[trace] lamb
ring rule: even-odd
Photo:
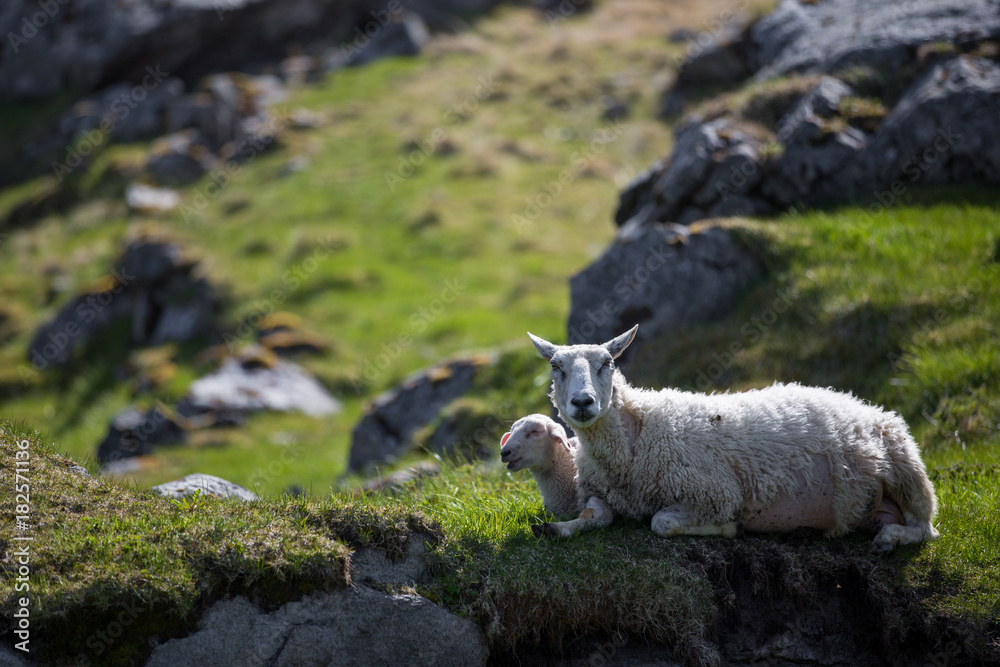
[[[501,441],[501,461],[507,464],[508,471],[528,469],[538,485],[546,511],[560,517],[571,517],[579,514],[581,507],[576,486],[576,468],[574,456],[578,443],[576,438],[569,439],[561,425],[545,415],[533,414],[515,421],[510,431],[503,435]]]
[[[635,328],[601,345],[558,346],[528,333],[538,352],[552,364],[552,399],[562,418],[574,428],[580,441],[576,457],[578,491],[585,510],[574,520],[544,524],[538,532],[553,538],[611,524],[615,513],[650,522],[652,530],[660,536],[689,535],[735,536],[739,527],[752,532],[787,532],[802,527],[817,529],[829,538],[860,528],[874,531],[873,552],[890,552],[900,545],[936,539],[934,491],[916,445],[901,416],[834,390],[785,383],[742,393],[705,395],[670,389],[656,391],[631,387],[613,362],[635,338]]]

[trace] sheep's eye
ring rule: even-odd
[[[611,359],[609,359],[604,361],[602,365],[599,369],[599,372],[612,367],[613,363]]]
[[[552,363],[551,366],[553,372],[561,372],[562,369],[555,363]]]

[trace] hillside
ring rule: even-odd
[[[14,472],[19,451],[30,451],[32,645],[41,664],[143,664],[196,635],[211,612],[243,595],[262,614],[284,614],[292,604],[364,590],[393,598],[420,595],[470,624],[494,664],[552,664],[628,660],[650,664],[1000,664],[1000,354],[995,343],[1000,329],[1000,190],[988,184],[917,185],[876,211],[862,198],[713,221],[760,264],[760,276],[723,315],[647,339],[624,371],[634,385],[732,392],[782,381],[835,387],[901,413],[915,434],[938,496],[940,540],[876,557],[865,534],[824,541],[796,535],[661,539],[632,521],[560,542],[535,540],[529,526],[548,519],[528,473],[508,474],[497,461],[498,438],[516,418],[549,410],[547,365],[535,355],[525,331],[564,343],[570,307],[569,278],[600,256],[614,239],[621,190],[672,149],[681,119],[657,119],[680,64],[700,35],[716,36],[733,22],[729,4],[627,0],[561,15],[506,4],[456,31],[437,32],[417,57],[385,59],[291,84],[271,110],[282,125],[274,146],[253,156],[221,182],[211,173],[175,189],[181,199],[170,212],[141,211],[125,203],[129,184],[149,178],[144,166],[155,141],[107,143],[66,179],[28,171],[0,191],[0,466]],[[341,406],[322,416],[263,410],[213,428],[185,427],[184,442],[156,447],[108,476],[95,458],[112,420],[129,406],[173,413],[196,381],[260,338],[261,321],[274,314],[305,332],[316,352],[290,355]],[[214,329],[182,343],[135,344],[136,328],[117,321],[71,354],[65,366],[35,370],[29,353],[36,333],[78,298],[106,293],[132,280],[114,277],[124,248],[145,238],[177,244],[186,275],[219,297]],[[417,443],[389,464],[348,472],[352,430],[376,399],[423,369],[453,358],[482,363],[469,391],[418,432]],[[759,120],[816,79],[796,75],[734,90],[695,86],[685,109],[710,118],[723,107]],[[195,472],[218,475],[255,491],[262,500],[244,504],[200,496],[176,501],[150,494],[147,488]],[[72,99],[68,93],[45,102],[0,107],[1,134],[10,145],[46,130]],[[15,574],[19,502],[6,488],[0,496],[1,569]],[[374,491],[360,490],[372,477],[430,462],[439,472]],[[454,452],[431,451],[432,432],[451,418]],[[102,638],[124,610],[136,610],[121,637]],[[12,588],[0,598],[5,618],[13,619],[20,600]],[[741,3],[750,14],[767,12],[774,3]],[[3,148],[4,179],[19,168]]]

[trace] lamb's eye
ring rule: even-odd
[[[609,368],[612,366],[612,361],[613,360],[609,359],[605,361],[599,369],[599,372]]]
[[[556,363],[552,363],[551,366],[553,372],[561,372],[561,368]]]

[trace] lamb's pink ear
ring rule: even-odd
[[[551,423],[548,430],[551,437],[557,441],[568,451],[572,451],[565,433],[565,431],[558,423]]]
[[[511,435],[511,432],[506,432],[502,437],[500,443],[501,448],[503,447]]]

